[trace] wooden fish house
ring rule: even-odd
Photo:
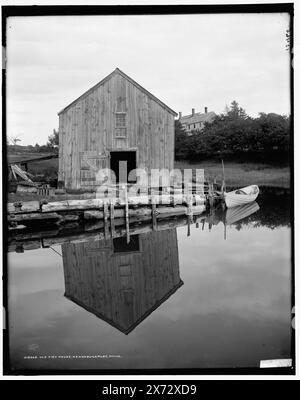
[[[128,334],[150,314],[169,298],[183,283],[180,277],[177,238],[176,228],[163,231],[147,233],[133,236],[130,244],[126,244],[126,238],[122,237],[108,240],[91,241],[84,243],[66,243],[62,245],[62,250],[65,284],[65,296],[80,306],[124,333]]]
[[[100,168],[109,168],[115,172],[117,184],[123,180],[124,174],[121,178],[119,171],[123,171],[124,162],[127,162],[127,171],[124,179],[129,183],[136,180],[132,173],[129,177],[129,172],[137,168],[146,168],[148,171],[153,168],[160,168],[173,169],[174,159],[174,117],[178,114],[120,70],[116,68],[113,72],[70,104],[59,112],[59,180],[66,188],[79,189],[91,189],[102,183],[101,178],[97,174]]]

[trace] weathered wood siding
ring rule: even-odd
[[[62,249],[65,283],[65,296],[81,306],[127,334],[131,330],[175,291],[182,283],[180,277],[176,229],[164,231],[148,233],[139,236],[140,244],[139,251],[128,253],[114,253],[112,240],[73,244],[63,244]]]
[[[164,168],[173,169],[174,155],[174,115],[148,95],[122,76],[115,73],[111,78],[75,102],[59,115],[59,180],[64,181],[66,188],[79,188],[83,185],[90,186],[96,185],[95,174],[81,159],[90,155],[90,161],[96,169],[100,166],[110,168],[109,152],[116,150],[137,150],[137,168]],[[127,138],[116,138],[115,121],[115,116],[116,112],[126,112]]]

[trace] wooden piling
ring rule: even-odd
[[[108,216],[109,218],[108,202],[106,201],[105,200],[103,205],[104,209],[104,225],[105,235],[105,239],[109,239],[109,233]]]
[[[224,193],[226,192],[225,174],[225,172],[224,163],[222,159],[222,179],[221,192],[223,197],[224,197]]]
[[[192,218],[192,196],[190,194],[190,188],[188,183],[187,188],[187,220],[188,218],[187,225],[188,227],[187,232],[187,236],[190,236],[190,226]]]
[[[208,187],[208,195],[209,205],[210,209],[212,209],[214,205],[214,199],[213,186],[211,182],[209,182]]]
[[[171,194],[170,197],[170,203],[172,204],[170,204],[174,209],[175,205],[175,201],[174,194]]]
[[[110,219],[111,233],[111,237],[114,238],[115,234],[115,230],[114,213],[114,203],[113,199],[111,199],[110,204]]]
[[[157,230],[157,220],[156,205],[155,198],[153,195],[151,199],[152,213],[152,224],[153,230]]]
[[[124,185],[123,187],[124,191],[125,207],[125,211],[126,229],[127,243],[131,242],[130,241],[130,237],[129,222],[129,213],[128,208],[129,210],[128,204],[128,200],[127,185]]]
[[[191,195],[188,195],[188,214],[191,221],[193,218],[193,213],[192,209],[193,203],[193,199]]]

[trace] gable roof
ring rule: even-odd
[[[97,317],[109,324],[123,333],[127,335],[132,331],[144,320],[161,305],[185,283],[181,280],[168,292],[159,300],[148,310],[130,325],[124,326],[121,325],[115,321],[107,317],[103,314],[89,305],[69,294],[65,293],[64,296],[87,311],[93,314]]]
[[[206,113],[195,113],[194,115],[190,114],[191,115],[184,116],[180,119],[178,120],[183,124],[187,123],[190,124],[202,122],[212,122],[216,115],[215,112],[210,112]]]
[[[177,116],[177,113],[144,88],[118,68],[116,68],[112,73],[107,76],[102,80],[85,92],[80,96],[60,111],[59,110],[58,115],[65,111],[79,100],[84,98],[94,90],[105,83],[115,75],[118,74],[120,75],[147,95],[153,100],[168,111],[169,112],[175,116]]]

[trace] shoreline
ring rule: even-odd
[[[291,174],[289,166],[277,167],[269,164],[248,162],[243,163],[235,162],[225,162],[225,176],[226,186],[231,187],[241,187],[253,184],[260,186],[265,186],[289,189],[290,187],[290,176]],[[222,182],[222,166],[221,161],[211,161],[206,161],[199,162],[179,161],[175,161],[174,167],[182,170],[186,168],[198,169],[204,169],[205,179],[210,179],[212,182],[215,178],[219,184]]]
[[[288,166],[280,167],[276,167],[268,164],[258,163],[251,163],[225,162],[225,176],[226,186],[229,188],[236,188],[256,184],[261,187],[269,187],[290,189],[290,169]],[[222,181],[222,166],[221,162],[215,161],[206,161],[191,163],[187,161],[174,161],[174,168],[182,170],[186,168],[198,169],[204,169],[205,179],[210,179],[212,182],[215,178],[220,185]],[[38,200],[45,199],[45,196],[39,196],[34,194],[24,193],[16,193],[10,192],[7,197],[8,202]],[[73,199],[81,199],[94,198],[93,194],[84,193],[86,194],[67,193],[63,195],[55,195],[48,197],[49,201]]]

